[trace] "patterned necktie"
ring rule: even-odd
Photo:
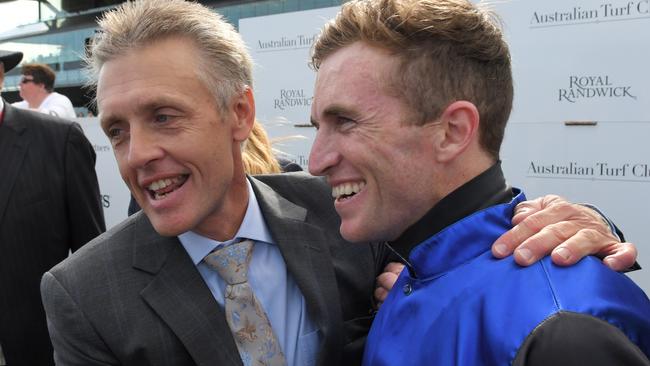
[[[253,241],[246,240],[241,242],[217,249],[204,258],[205,263],[217,272],[227,283],[225,291],[225,310],[226,318],[238,348],[240,355],[245,366],[254,365],[271,365],[275,366],[286,365],[286,361],[268,318],[254,294],[248,282],[247,274],[253,246]]]

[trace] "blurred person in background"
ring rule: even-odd
[[[19,93],[23,100],[12,104],[18,108],[34,110],[43,113],[67,119],[72,119],[76,118],[76,114],[69,98],[61,94],[54,91],[54,86],[56,78],[55,72],[46,64],[34,63],[24,64],[21,71],[22,75],[19,86]]]
[[[0,98],[0,365],[21,366],[53,365],[52,347],[48,334],[39,288],[40,279],[44,272],[105,230],[103,214],[95,168],[95,152],[78,125],[52,116],[16,108]],[[22,52],[0,51],[0,91],[4,80],[4,73],[15,67],[22,60]]]

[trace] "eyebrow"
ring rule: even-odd
[[[122,120],[119,115],[107,115],[101,112],[100,112],[98,116],[100,120],[100,125],[101,129],[105,131],[105,129],[109,127],[109,126]]]
[[[351,109],[339,104],[335,104],[330,106],[329,106],[323,111],[323,115],[327,117],[336,116],[344,114],[350,115],[354,115],[357,113],[353,113]]]
[[[158,96],[148,100],[147,100],[142,103],[137,103],[137,113],[149,113],[158,109],[168,107],[178,109],[186,109],[185,103],[181,101],[163,96]],[[110,124],[124,120],[124,119],[119,110],[117,113],[106,115],[100,110],[100,126],[109,126]]]
[[[343,115],[353,119],[359,119],[359,113],[354,111],[353,109],[341,104],[333,104],[325,108],[323,112],[322,111],[323,118],[330,118],[339,116]],[[313,126],[318,128],[320,124],[313,116],[310,117],[310,121]]]

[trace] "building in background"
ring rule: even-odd
[[[55,90],[69,97],[77,111],[83,115],[87,115],[92,95],[83,86],[85,82],[82,57],[85,52],[86,45],[95,32],[95,20],[103,12],[116,6],[124,1],[118,0],[28,0],[12,1],[0,0],[0,49],[20,51],[24,53],[23,63],[35,62],[48,64],[57,74]],[[198,1],[213,8],[224,16],[237,28],[240,19],[244,18],[336,6],[341,4],[343,0],[272,0],[252,1],[241,0],[237,1]],[[4,98],[11,102],[19,101],[18,86],[21,75],[21,66],[6,74]]]

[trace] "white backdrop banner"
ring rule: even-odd
[[[315,72],[308,67],[310,48],[324,23],[338,12],[339,7],[333,7],[313,10],[252,18],[240,19],[239,30],[249,48],[255,63],[254,76],[255,84],[256,110],[258,119],[266,127],[275,149],[283,153],[286,157],[302,166],[306,170],[311,144],[315,135],[315,130],[309,122]]]
[[[624,1],[586,1],[541,0],[500,2],[495,6],[504,21],[506,35],[511,48],[515,86],[514,110],[510,119],[502,152],[504,171],[511,184],[524,188],[529,198],[548,193],[557,193],[577,202],[591,202],[608,214],[626,234],[626,239],[636,244],[639,250],[639,262],[646,267],[650,266],[649,234],[647,221],[650,198],[650,145],[646,142],[650,134],[650,74],[648,67],[650,56],[650,42],[650,0]],[[628,275],[650,294],[650,276],[645,269]]]
[[[128,215],[128,206],[130,198],[129,190],[120,175],[110,142],[99,125],[99,120],[96,118],[77,118],[76,120],[81,126],[86,136],[92,145],[96,153],[97,157],[95,166],[99,184],[107,229],[115,225],[125,219]]]
[[[650,198],[650,144],[645,143],[650,135],[650,73],[647,65],[650,58],[650,0],[567,1],[559,0],[514,0],[491,5],[502,19],[512,54],[515,85],[515,104],[502,150],[503,167],[510,184],[524,188],[530,198],[549,193],[560,194],[575,202],[591,202],[604,210],[624,231],[627,239],[638,246],[640,264],[650,266],[647,221]],[[338,11],[338,7],[244,19],[240,20],[239,27],[256,63],[255,86],[257,113],[272,138],[300,135],[300,139],[283,140],[277,147],[305,168],[315,130],[307,126],[315,74],[308,66],[310,45],[321,26]],[[650,274],[645,270],[629,274],[646,292],[650,292]]]

